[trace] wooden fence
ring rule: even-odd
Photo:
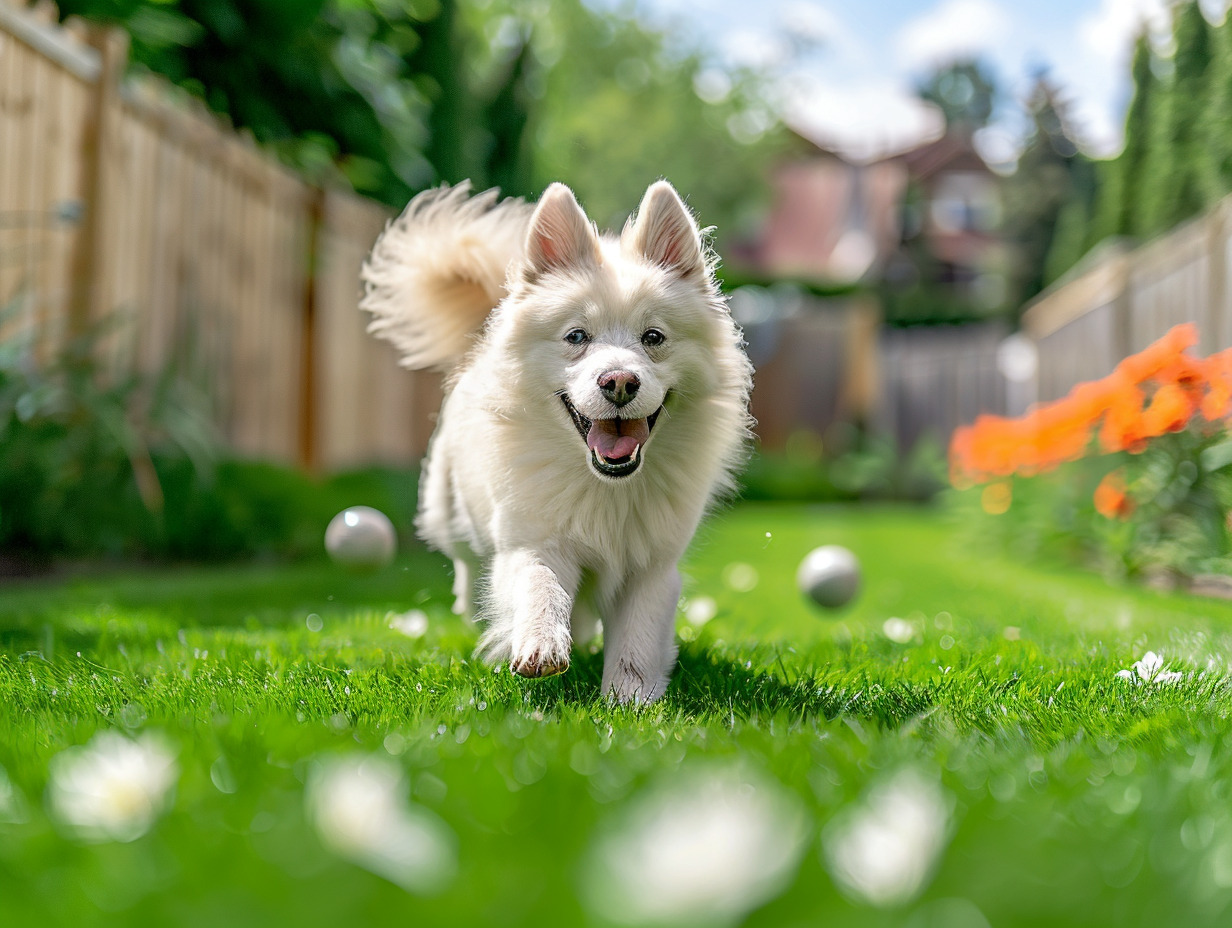
[[[40,333],[42,353],[53,351],[65,336],[106,318],[119,320],[102,347],[116,368],[155,371],[190,352],[215,403],[217,422],[237,453],[329,469],[382,461],[405,463],[421,455],[431,412],[439,402],[439,380],[399,369],[392,349],[366,335],[357,305],[360,264],[389,216],[385,207],[347,193],[317,190],[258,150],[253,141],[204,111],[200,105],[161,80],[126,78],[127,45],[123,32],[56,25],[53,14],[0,1],[0,305],[21,304],[21,323]]]
[[[1076,273],[1038,298],[1024,313],[1024,329],[1039,345],[1039,397],[1045,401],[1063,396],[1075,383],[1106,376],[1122,358],[1143,348],[1181,322],[1197,322],[1202,337],[1200,351],[1205,354],[1232,345],[1232,292],[1226,272],[1232,255],[1232,200],[1226,200],[1204,215],[1134,249],[1108,245],[1101,254],[1092,255]]]
[[[783,449],[796,431],[805,430],[821,437],[838,436],[832,429],[859,421],[876,434],[891,438],[905,452],[926,436],[945,443],[953,430],[981,413],[1020,413],[1023,402],[1011,402],[1012,384],[1008,384],[997,365],[998,350],[1010,330],[1002,323],[883,330],[878,309],[872,298],[795,298],[789,298],[755,320],[745,319],[744,331],[757,372],[751,407],[763,447]],[[732,299],[738,318],[748,299],[742,293]]]

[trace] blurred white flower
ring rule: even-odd
[[[134,740],[113,731],[101,731],[86,745],[66,749],[51,760],[48,797],[51,814],[80,838],[91,841],[132,841],[144,835],[167,806],[179,773],[174,754],[160,737],[147,733]]]
[[[884,635],[891,640],[901,644],[910,642],[915,638],[916,632],[915,627],[911,621],[898,617],[891,617],[884,621],[882,629]]]
[[[431,812],[406,802],[407,784],[399,767],[391,761],[377,756],[365,757],[347,756],[318,759],[310,772],[305,798],[308,815],[325,845],[334,852],[409,891],[430,892],[441,888],[452,876],[456,866],[456,840],[448,826]]]
[[[949,798],[939,785],[912,770],[906,770],[871,788],[859,805],[842,814],[828,825],[823,835],[824,856],[837,885],[851,898],[879,906],[894,906],[909,902],[922,890],[931,876],[948,839],[949,829]]]
[[[411,638],[418,638],[423,636],[428,629],[429,623],[427,615],[422,610],[411,610],[403,613],[388,613],[386,618],[389,627]]]
[[[734,591],[744,593],[749,592],[757,586],[759,581],[759,573],[752,565],[742,562],[731,562],[723,569],[723,581]]]
[[[637,797],[598,835],[582,874],[583,899],[600,916],[618,923],[731,924],[784,889],[797,869],[807,833],[800,802],[774,781],[729,769],[698,769],[682,773]]]
[[[1163,659],[1153,651],[1148,651],[1141,659],[1132,665],[1132,670],[1122,670],[1117,672],[1116,677],[1129,680],[1137,685],[1150,684],[1174,684],[1180,682],[1183,676],[1180,671],[1165,671]]]
[[[717,606],[713,598],[706,596],[700,596],[690,600],[685,609],[686,620],[691,624],[698,627],[702,626],[709,622],[717,614]]]

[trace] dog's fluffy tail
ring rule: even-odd
[[[495,188],[471,197],[469,182],[427,190],[412,199],[402,214],[389,224],[376,243],[361,273],[365,290],[359,306],[373,315],[368,331],[391,342],[402,354],[402,365],[412,369],[432,368],[447,371],[466,353],[489,313],[505,295],[507,265],[522,254],[527,225],[534,207],[518,199],[501,200]]]

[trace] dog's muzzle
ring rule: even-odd
[[[639,468],[644,457],[644,448],[662,410],[662,405],[646,418],[614,418],[593,420],[580,413],[566,394],[562,393],[560,397],[587,449],[591,466],[602,476],[616,478],[629,476]]]

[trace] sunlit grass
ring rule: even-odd
[[[581,653],[564,677],[529,682],[470,660],[476,633],[448,612],[448,570],[442,558],[416,549],[373,578],[350,576],[326,564],[146,571],[0,589],[0,761],[13,786],[0,836],[0,923],[300,924],[437,923],[600,924],[615,916],[580,868],[597,866],[630,815],[683,776],[728,769],[776,791],[805,837],[781,873],[750,897],[748,924],[1085,925],[1224,924],[1232,906],[1232,807],[1228,669],[1232,648],[1232,604],[1111,587],[1089,574],[1045,572],[969,548],[937,512],[739,506],[705,528],[690,559],[686,599],[712,598],[714,617],[699,628],[680,616],[681,663],[665,699],[648,709],[612,707],[598,697],[601,654]],[[404,880],[323,836],[304,803],[323,756],[383,756],[401,770],[407,808],[432,814],[456,841],[456,871],[430,887]],[[88,843],[46,810],[52,759],[104,729],[155,734],[175,751],[179,779],[167,809],[146,835],[128,843]],[[947,825],[940,856],[895,895],[863,897],[830,869],[858,814],[904,772],[940,789]],[[795,567],[810,547],[845,543],[862,559],[865,590],[848,612],[821,614],[794,589]],[[1185,676],[1173,685],[1138,685],[1116,677],[1150,649]],[[414,639],[390,627],[390,619],[413,608],[428,614],[428,631]],[[707,924],[740,919],[740,906],[698,909]]]

